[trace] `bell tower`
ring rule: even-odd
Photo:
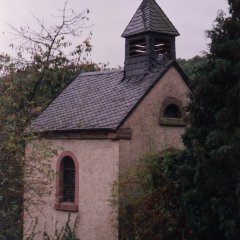
[[[143,0],[140,6],[133,17],[122,35],[126,39],[125,56],[125,76],[128,77],[141,74],[146,74],[150,70],[158,65],[163,63],[163,61],[174,60],[176,59],[175,44],[175,37],[180,35],[179,33],[165,14],[156,2],[155,0]]]

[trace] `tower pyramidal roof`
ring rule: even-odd
[[[179,33],[166,15],[156,2],[155,0],[143,0],[140,6],[133,17],[122,35],[122,37],[129,37],[138,34],[148,32],[152,32],[173,35],[173,36],[177,36],[181,35]]]

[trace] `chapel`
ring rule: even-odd
[[[125,40],[125,60],[123,69],[107,71],[81,73],[31,124],[30,130],[38,133],[40,142],[44,141],[57,150],[57,154],[52,157],[49,163],[55,174],[54,178],[47,188],[49,188],[49,194],[45,196],[41,204],[30,205],[24,216],[24,229],[25,237],[34,218],[38,220],[35,229],[38,234],[36,239],[41,239],[44,231],[52,234],[67,221],[70,213],[72,218],[78,218],[76,226],[76,234],[82,240],[119,240],[118,217],[118,211],[114,209],[110,202],[113,184],[121,177],[121,173],[129,166],[138,161],[143,154],[150,151],[161,152],[168,148],[182,149],[183,145],[181,137],[186,127],[185,118],[185,109],[190,91],[188,79],[176,60],[176,49],[175,40],[179,33],[155,0],[143,0],[122,35]],[[26,154],[31,154],[31,142],[26,148]]]

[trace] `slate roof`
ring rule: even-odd
[[[173,35],[178,37],[179,33],[171,22],[156,2],[155,0],[143,0],[143,1],[130,22],[122,35],[122,37],[127,37],[146,32],[152,32],[168,34]]]
[[[59,131],[92,130],[109,130],[114,131],[118,129],[124,121],[141,101],[162,76],[171,66],[175,66],[186,82],[188,79],[176,62],[164,56],[158,56],[156,59],[144,61],[141,56],[130,60],[132,61],[125,66],[125,70],[121,69],[112,71],[106,71],[86,73],[80,74],[40,115],[31,125],[28,130],[40,132]],[[169,34],[176,36],[179,34],[168,18],[154,0],[144,0],[126,29],[122,35],[126,37],[144,32],[157,32]],[[146,62],[151,63],[146,65]]]
[[[113,71],[108,71],[85,73],[80,74],[48,107],[30,126],[30,130],[41,132],[48,131],[84,130],[116,130],[160,78],[172,65],[178,66],[175,61],[169,61],[156,68],[155,68],[147,74],[133,76],[129,78],[124,78],[124,72],[122,69]]]

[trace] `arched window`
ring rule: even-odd
[[[169,126],[175,126],[182,127],[186,126],[186,124],[184,120],[185,113],[183,108],[182,105],[181,101],[175,98],[169,97],[163,103],[160,113],[160,125]]]
[[[174,104],[169,104],[164,110],[164,117],[169,118],[181,118],[182,116],[181,112],[178,106]]]
[[[79,186],[78,179],[78,162],[75,156],[71,152],[67,151],[60,155],[57,165],[56,186],[56,200],[55,207],[57,210],[70,211],[74,212],[78,211],[78,184]]]

